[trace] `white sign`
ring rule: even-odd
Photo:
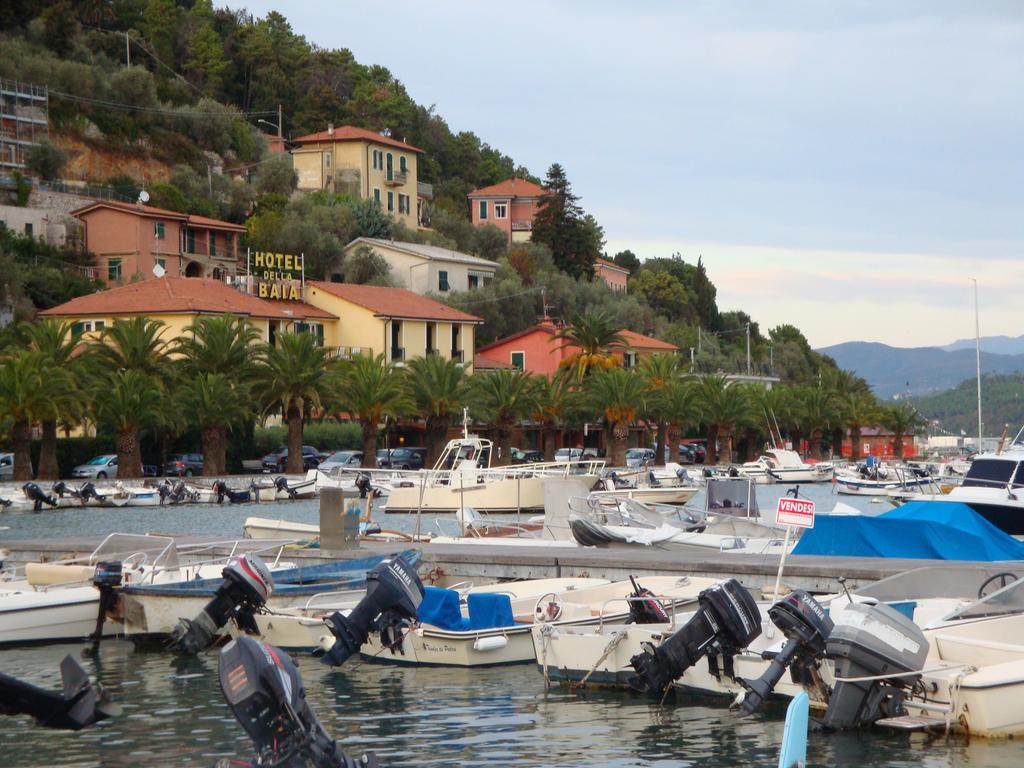
[[[814,501],[784,497],[779,499],[776,517],[776,524],[806,528],[814,528],[815,505]]]

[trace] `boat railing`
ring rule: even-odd
[[[309,597],[303,607],[302,611],[309,611],[316,600],[332,596],[352,596],[361,594],[366,590],[353,590],[334,590],[316,593]]]

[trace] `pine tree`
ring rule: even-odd
[[[576,278],[592,278],[594,262],[600,252],[602,234],[600,228],[592,217],[584,215],[563,169],[557,162],[550,166],[545,183],[549,193],[542,202],[533,223],[532,240],[546,245],[552,253],[554,262],[559,269]]]

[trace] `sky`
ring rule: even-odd
[[[541,177],[552,162],[562,163],[583,205],[604,227],[609,255],[628,248],[642,258],[679,254],[689,262],[701,257],[717,287],[720,308],[746,310],[765,329],[787,322],[800,327],[815,347],[851,340],[879,341],[897,346],[939,345],[974,335],[973,282],[978,281],[982,335],[1024,335],[1024,2],[778,0],[774,2],[616,2],[567,0],[508,4],[446,1],[377,3],[311,0],[299,4],[251,0],[245,4],[257,17],[278,9],[307,40],[323,48],[349,47],[361,63],[386,65],[420,104],[433,105],[454,131],[470,130]]]

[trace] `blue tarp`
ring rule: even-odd
[[[795,555],[843,555],[847,556],[979,561],[1024,560],[1024,544],[994,526],[965,504],[950,502],[912,501],[876,517],[849,515],[824,515],[816,517],[814,529],[805,530],[793,551]]]

